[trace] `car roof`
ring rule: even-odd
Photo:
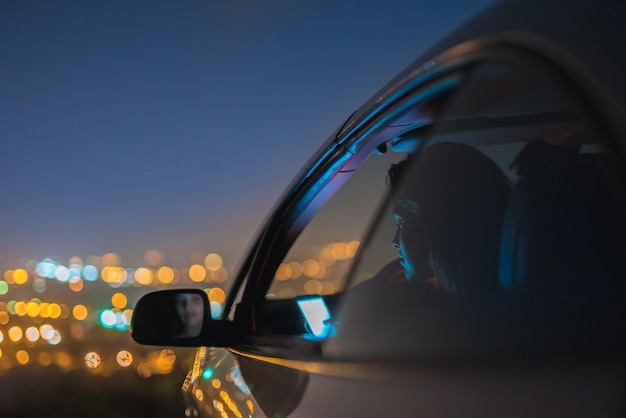
[[[623,116],[626,111],[626,84],[623,79],[626,69],[626,55],[621,47],[626,43],[626,28],[623,24],[623,18],[626,14],[626,2],[608,0],[586,1],[576,0],[569,2],[547,0],[510,0],[497,3],[468,21],[423,54],[378,92],[349,118],[338,134],[345,132],[357,125],[361,119],[371,113],[381,102],[394,95],[412,80],[426,77],[447,63],[470,51],[491,45],[502,44],[521,46],[542,55],[566,71],[568,76],[592,98],[599,109],[610,121],[625,147],[626,121]]]

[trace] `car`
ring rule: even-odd
[[[172,289],[146,294],[136,303],[131,324],[131,335],[140,344],[198,347],[193,367],[183,384],[188,416],[221,417],[413,417],[557,416],[600,417],[626,416],[626,105],[625,2],[599,1],[503,1],[490,7],[431,48],[354,113],[328,139],[292,183],[269,216],[235,278],[220,317],[202,289]],[[202,301],[202,327],[181,338],[178,300],[192,297]]]

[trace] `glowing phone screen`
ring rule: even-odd
[[[322,338],[327,337],[332,326],[331,324],[326,323],[331,317],[330,313],[323,298],[318,296],[316,297],[310,297],[296,300],[307,325],[308,330],[317,338]]]

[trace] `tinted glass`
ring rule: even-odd
[[[623,336],[624,266],[626,227],[626,180],[621,158],[614,153],[614,142],[590,107],[573,88],[545,69],[529,64],[486,63],[474,68],[469,80],[449,102],[436,125],[430,129],[426,147],[400,165],[392,166],[392,195],[364,249],[351,288],[346,291],[336,319],[337,335],[326,342],[324,351],[331,357],[368,358],[401,358],[488,355],[507,353],[570,352],[586,348],[614,349]]]
[[[273,299],[284,299],[304,295],[328,295],[341,291],[345,284],[347,273],[372,218],[379,207],[387,191],[385,173],[388,166],[403,157],[401,153],[391,153],[383,155],[373,155],[365,163],[314,217],[299,236],[278,268],[266,298]],[[389,250],[389,257],[393,253]]]

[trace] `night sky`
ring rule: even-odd
[[[323,141],[358,107],[437,40],[493,1],[486,0],[439,2],[389,0],[226,0],[186,1],[6,0],[0,2],[0,185],[0,268],[16,268],[27,259],[84,257],[116,251],[128,265],[154,247],[170,258],[187,258],[195,252],[220,252],[228,263],[235,263],[280,195]]]

